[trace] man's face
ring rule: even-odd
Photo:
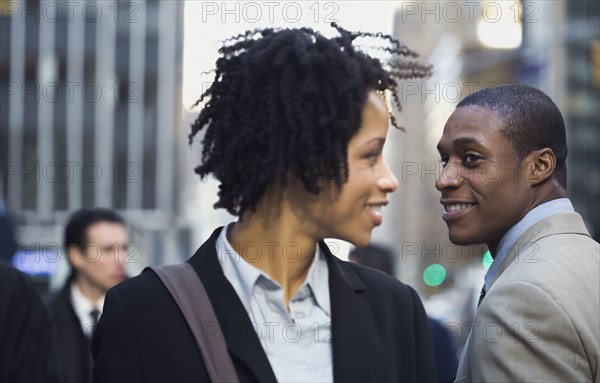
[[[522,181],[525,165],[521,163],[511,142],[501,131],[502,123],[495,112],[476,106],[467,106],[456,109],[446,123],[438,148],[444,167],[443,171],[436,181],[436,187],[441,193],[441,202],[445,209],[442,219],[447,223],[450,240],[457,245],[482,244],[495,248],[503,235],[527,213],[534,196],[532,185]]]
[[[125,266],[124,262],[126,255],[126,250],[128,238],[125,226],[119,223],[107,222],[98,222],[88,227],[87,232],[87,243],[86,248],[82,251],[77,251],[72,258],[73,267],[77,270],[78,275],[90,285],[104,292],[125,279]]]

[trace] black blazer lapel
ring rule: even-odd
[[[257,381],[264,382],[276,382],[275,376],[265,353],[253,327],[246,311],[236,292],[226,278],[219,263],[216,247],[216,241],[223,227],[215,230],[211,236],[188,262],[192,265],[202,281],[213,306],[222,331],[236,368],[248,369],[255,376]]]
[[[361,295],[366,292],[366,288],[360,279],[350,266],[333,256],[324,242],[320,242],[321,248],[327,259],[329,271],[329,282],[331,302],[333,363],[334,381],[343,382],[387,381],[395,375],[388,367],[394,364],[388,360],[389,356],[376,331],[374,318],[370,305]]]

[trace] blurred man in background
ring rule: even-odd
[[[93,330],[102,312],[106,291],[125,279],[125,261],[128,239],[124,219],[112,210],[97,208],[77,210],[70,218],[65,231],[65,248],[71,268],[71,273],[64,286],[49,302],[51,318],[60,326],[61,334],[57,341],[56,350],[61,381],[65,383],[80,383],[91,382],[92,366],[90,343]]]

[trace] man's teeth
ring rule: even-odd
[[[376,214],[381,215],[382,206],[378,205],[377,206],[373,205],[368,205],[367,207],[375,212]]]
[[[446,205],[445,207],[445,211],[448,212],[456,210],[465,209],[474,206],[474,204],[453,204],[451,205]]]

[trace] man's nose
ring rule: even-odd
[[[440,191],[450,188],[454,188],[459,186],[461,181],[462,181],[461,168],[453,163],[449,163],[445,165],[440,174],[437,178],[435,184],[436,189]]]

